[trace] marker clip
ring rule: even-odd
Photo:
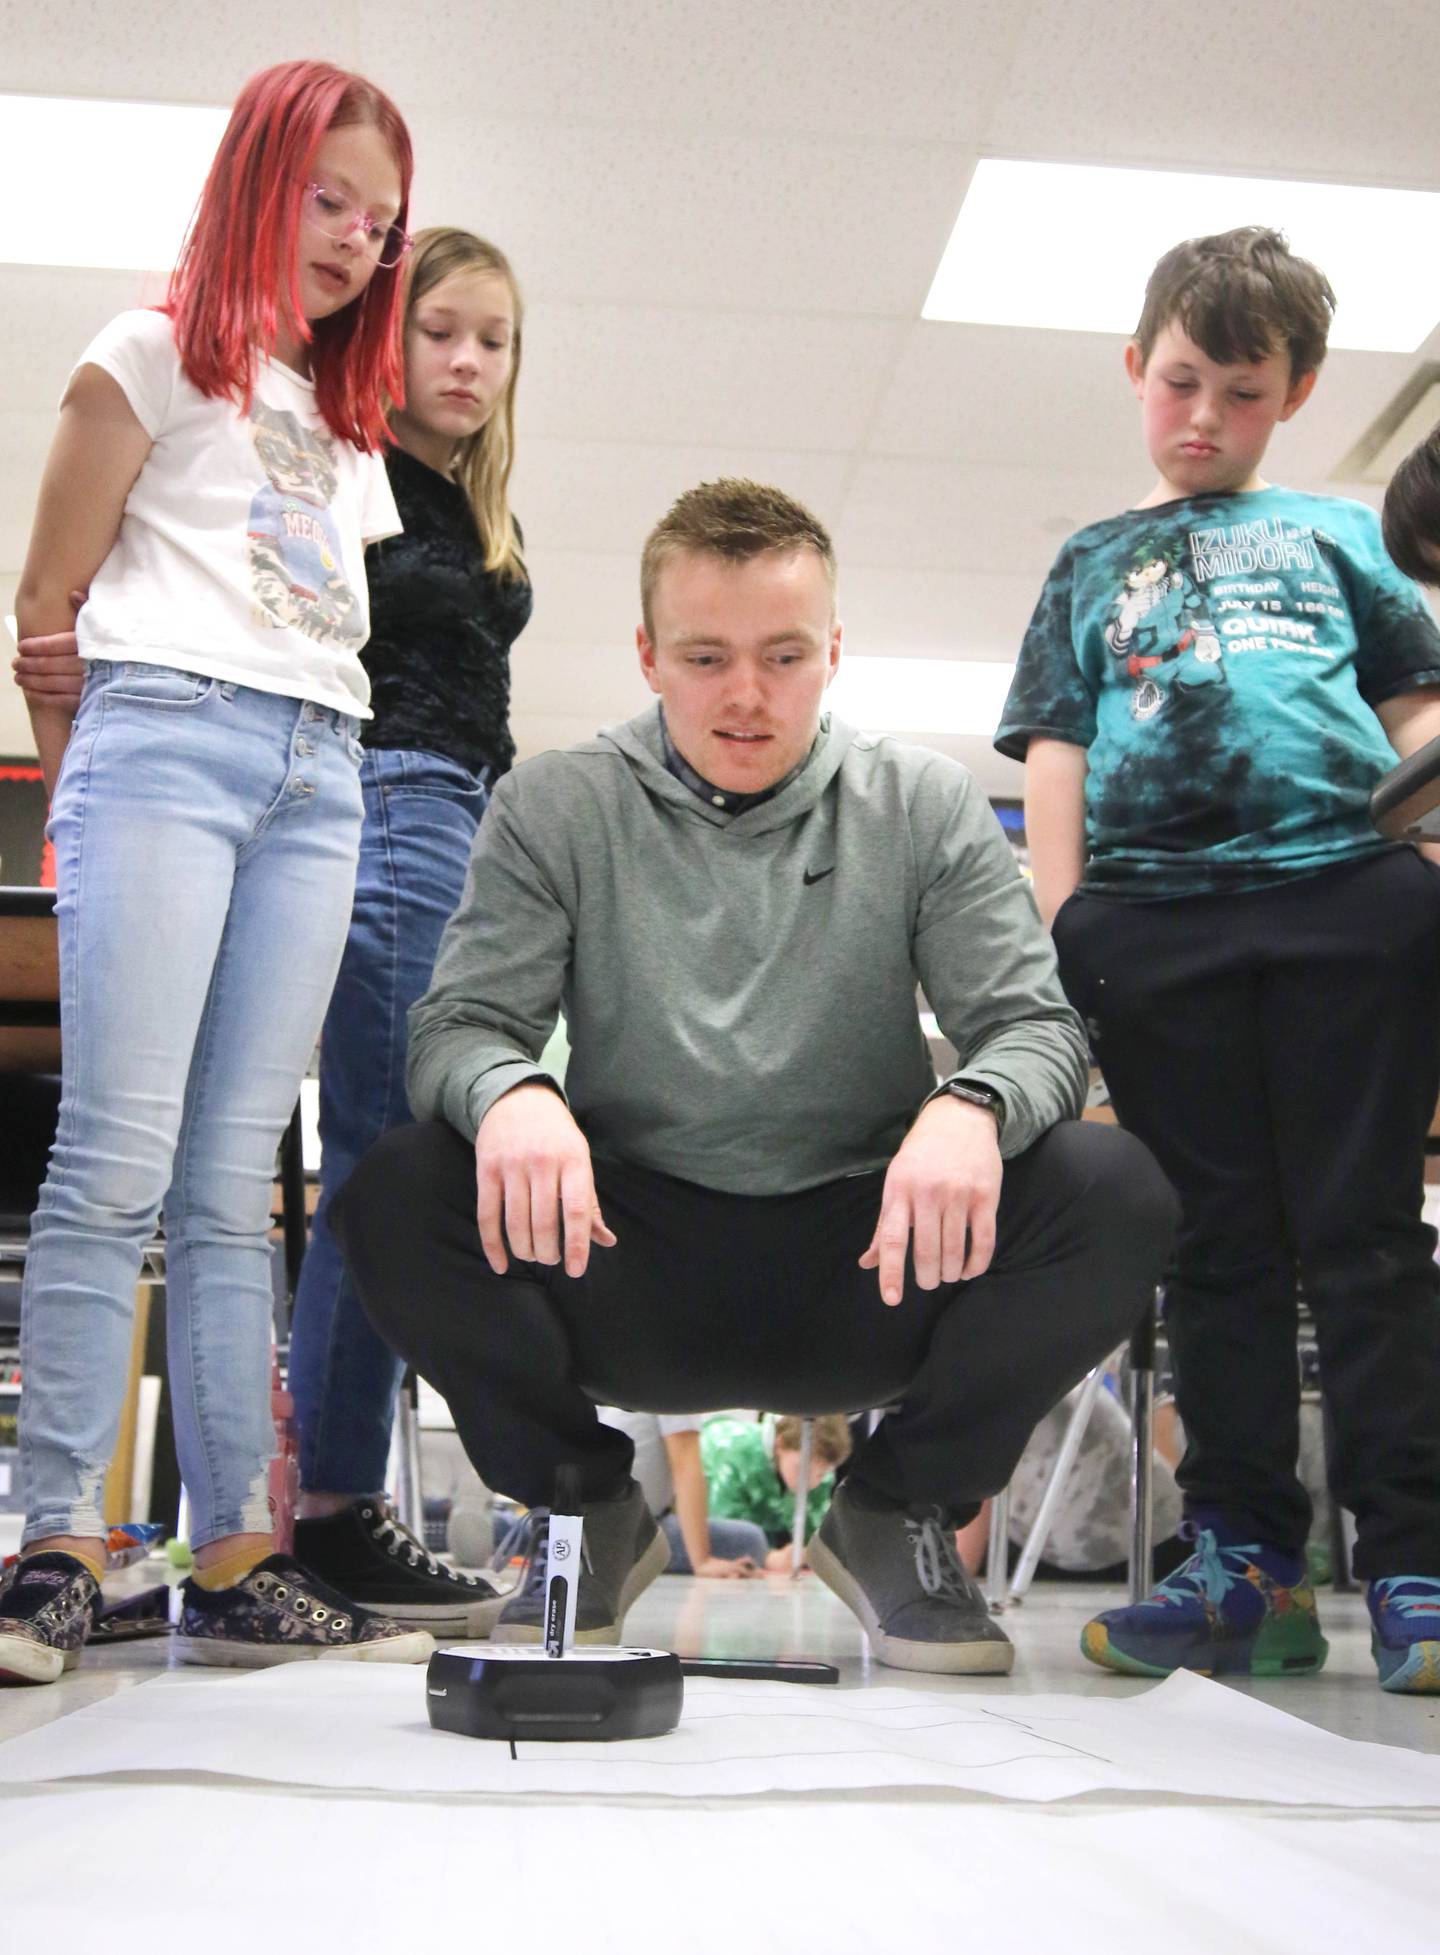
[[[555,1498],[548,1525],[547,1570],[544,1617],[544,1645],[547,1656],[564,1657],[574,1641],[580,1569],[583,1551],[583,1517],[580,1512],[579,1473],[572,1465],[557,1470]]]

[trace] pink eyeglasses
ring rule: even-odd
[[[358,230],[364,250],[383,268],[396,266],[413,247],[413,239],[395,223],[386,224],[339,193],[315,181],[306,186],[305,216],[322,234],[337,242],[347,240]]]

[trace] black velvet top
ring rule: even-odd
[[[361,655],[371,681],[374,718],[364,724],[360,737],[367,747],[438,752],[477,772],[488,765],[497,776],[508,770],[515,752],[509,729],[509,649],[529,619],[533,599],[529,584],[503,581],[483,567],[483,550],[467,497],[458,484],[396,447],[387,454],[386,467],[405,532],[373,546],[366,556],[372,631]]]

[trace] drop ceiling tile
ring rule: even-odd
[[[858,463],[835,537],[841,565],[1009,574],[1034,577],[1036,593],[1063,539],[1055,512],[1064,513],[1064,532],[1117,511],[1139,497],[1135,474],[1047,470],[991,465],[898,460],[883,457]]]
[[[608,121],[621,126],[700,128],[732,136],[764,129],[783,135],[851,135],[880,141],[969,140],[1006,75],[1025,10],[993,0],[808,0],[803,7],[776,8],[770,0],[732,0],[720,9],[705,0],[624,0],[600,8],[590,0],[489,0],[482,10],[462,0],[428,0],[424,7],[396,7],[391,0],[360,0],[361,66],[393,87],[414,111],[447,107],[483,113],[488,104],[519,118]]]
[[[535,717],[558,711],[588,720],[591,729],[639,713],[653,696],[640,671],[633,639],[627,644],[597,641],[574,644],[538,643],[523,659],[517,658],[511,670],[515,716]]]
[[[1013,67],[988,120],[984,141],[993,153],[1092,162],[1372,181],[1431,188],[1436,186],[1435,105],[1440,96],[1440,40],[1430,0],[1392,0],[1358,14],[1349,0],[1215,0],[1201,11],[1183,0],[1105,0],[1103,5],[1075,5],[1072,0],[1037,0],[1027,8]]]
[[[1133,453],[1137,468],[1145,468],[1134,398],[1122,366],[1124,341],[1120,336],[924,322],[912,325],[876,414],[868,444],[871,453],[1065,468],[1083,467],[1100,454],[1121,462]]]
[[[974,164],[971,154],[951,147],[865,144],[848,139],[752,138],[743,143],[710,131],[507,120],[476,122],[472,112],[431,112],[417,131],[416,221],[462,225],[494,238],[506,250],[528,295],[536,299],[749,310],[918,315]]]
[[[841,556],[839,594],[847,653],[869,656],[943,657],[1006,661],[1014,658],[1038,595],[1038,582],[1029,575],[852,566]]]
[[[521,444],[511,491],[528,539],[550,550],[623,553],[637,566],[645,538],[678,495],[704,481],[723,476],[742,476],[777,485],[804,503],[826,524],[836,519],[846,464],[844,456],[778,452],[759,446],[694,446],[577,442],[531,436]]]
[[[543,304],[528,318],[523,433],[560,439],[831,452],[852,448],[866,430],[904,334],[903,325],[882,319],[675,311],[639,304],[630,307]]]
[[[249,75],[277,62],[301,57],[326,59],[348,69],[358,65],[357,10],[352,0],[310,0],[299,10],[287,0],[246,0],[244,5],[114,4],[114,0],[0,0],[0,42],[5,54],[0,86],[14,92],[222,104],[231,101]]]

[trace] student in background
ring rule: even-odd
[[[716,1579],[750,1578],[760,1573],[768,1545],[763,1531],[750,1518],[718,1515],[712,1504],[702,1457],[702,1416],[697,1414],[658,1415],[602,1406],[598,1414],[607,1424],[630,1436],[635,1448],[634,1475],[671,1548],[668,1573]]]
[[[795,1498],[802,1464],[802,1419],[784,1415],[772,1423],[723,1418],[709,1420],[700,1433],[700,1452],[713,1516],[750,1521],[763,1531],[768,1547],[762,1562],[768,1572],[791,1572]],[[806,1541],[825,1519],[835,1487],[835,1470],[849,1458],[852,1447],[849,1423],[842,1414],[817,1416],[813,1426],[806,1507]]]
[[[482,1576],[457,1575],[434,1559],[390,1511],[383,1493],[400,1362],[364,1317],[330,1228],[330,1203],[372,1142],[410,1118],[405,1090],[408,1009],[428,986],[441,933],[461,894],[472,842],[493,786],[515,756],[509,723],[509,650],[529,619],[533,595],[508,497],[523,324],[521,293],[504,253],[462,229],[433,229],[418,234],[405,281],[405,404],[392,410],[386,467],[404,529],[367,556],[372,628],[364,656],[375,712],[362,734],[365,817],[350,932],[320,1042],[321,1189],[312,1235],[295,1297],[289,1371],[302,1444],[297,1554],[346,1594],[399,1620],[447,1634],[485,1635],[503,1598]]]
[[[1157,483],[1136,507],[1076,533],[1055,562],[1027,634],[996,744],[1025,763],[1027,824],[1037,900],[1121,1121],[1150,1146],[1181,1197],[1184,1217],[1165,1312],[1187,1448],[1179,1474],[1194,1554],[1148,1598],[1086,1625],[1084,1654],[1113,1670],[1308,1674],[1327,1654],[1303,1557],[1311,1504],[1297,1476],[1297,1280],[1315,1319],[1325,1391],[1334,1420],[1335,1494],[1355,1515],[1381,1685],[1392,1691],[1440,1690],[1440,1276],[1421,1211],[1424,1140],[1440,1088],[1440,888],[1432,865],[1377,836],[1368,819],[1369,790],[1389,765],[1440,732],[1440,635],[1419,593],[1387,561],[1374,512],[1354,503],[1273,488],[1259,473],[1273,429],[1301,409],[1316,383],[1334,301],[1328,282],[1273,232],[1254,227],[1180,244],[1156,265],[1127,362]]]
[[[356,1607],[292,1557],[273,1554],[266,1482],[271,1454],[269,1209],[274,1162],[334,981],[349,917],[361,820],[358,732],[369,690],[358,655],[368,628],[363,546],[399,528],[382,461],[385,397],[402,395],[397,329],[412,149],[391,101],[360,77],[305,60],[259,73],[239,95],[162,309],[122,313],[84,351],[67,385],[16,602],[21,636],[54,636],[72,624],[71,592],[89,590],[77,627],[86,671],[80,701],[35,697],[31,720],[54,804],[65,1079],[57,1138],[33,1225],[23,1293],[21,1453],[28,1507],[22,1559],[0,1579],[0,1681],[49,1683],[75,1662],[90,1625],[105,1553],[100,1491],[119,1425],[141,1248],[164,1210],[171,1395],[197,1568],[183,1589],[181,1656],[232,1667],[316,1656],[421,1661],[432,1640]]]

